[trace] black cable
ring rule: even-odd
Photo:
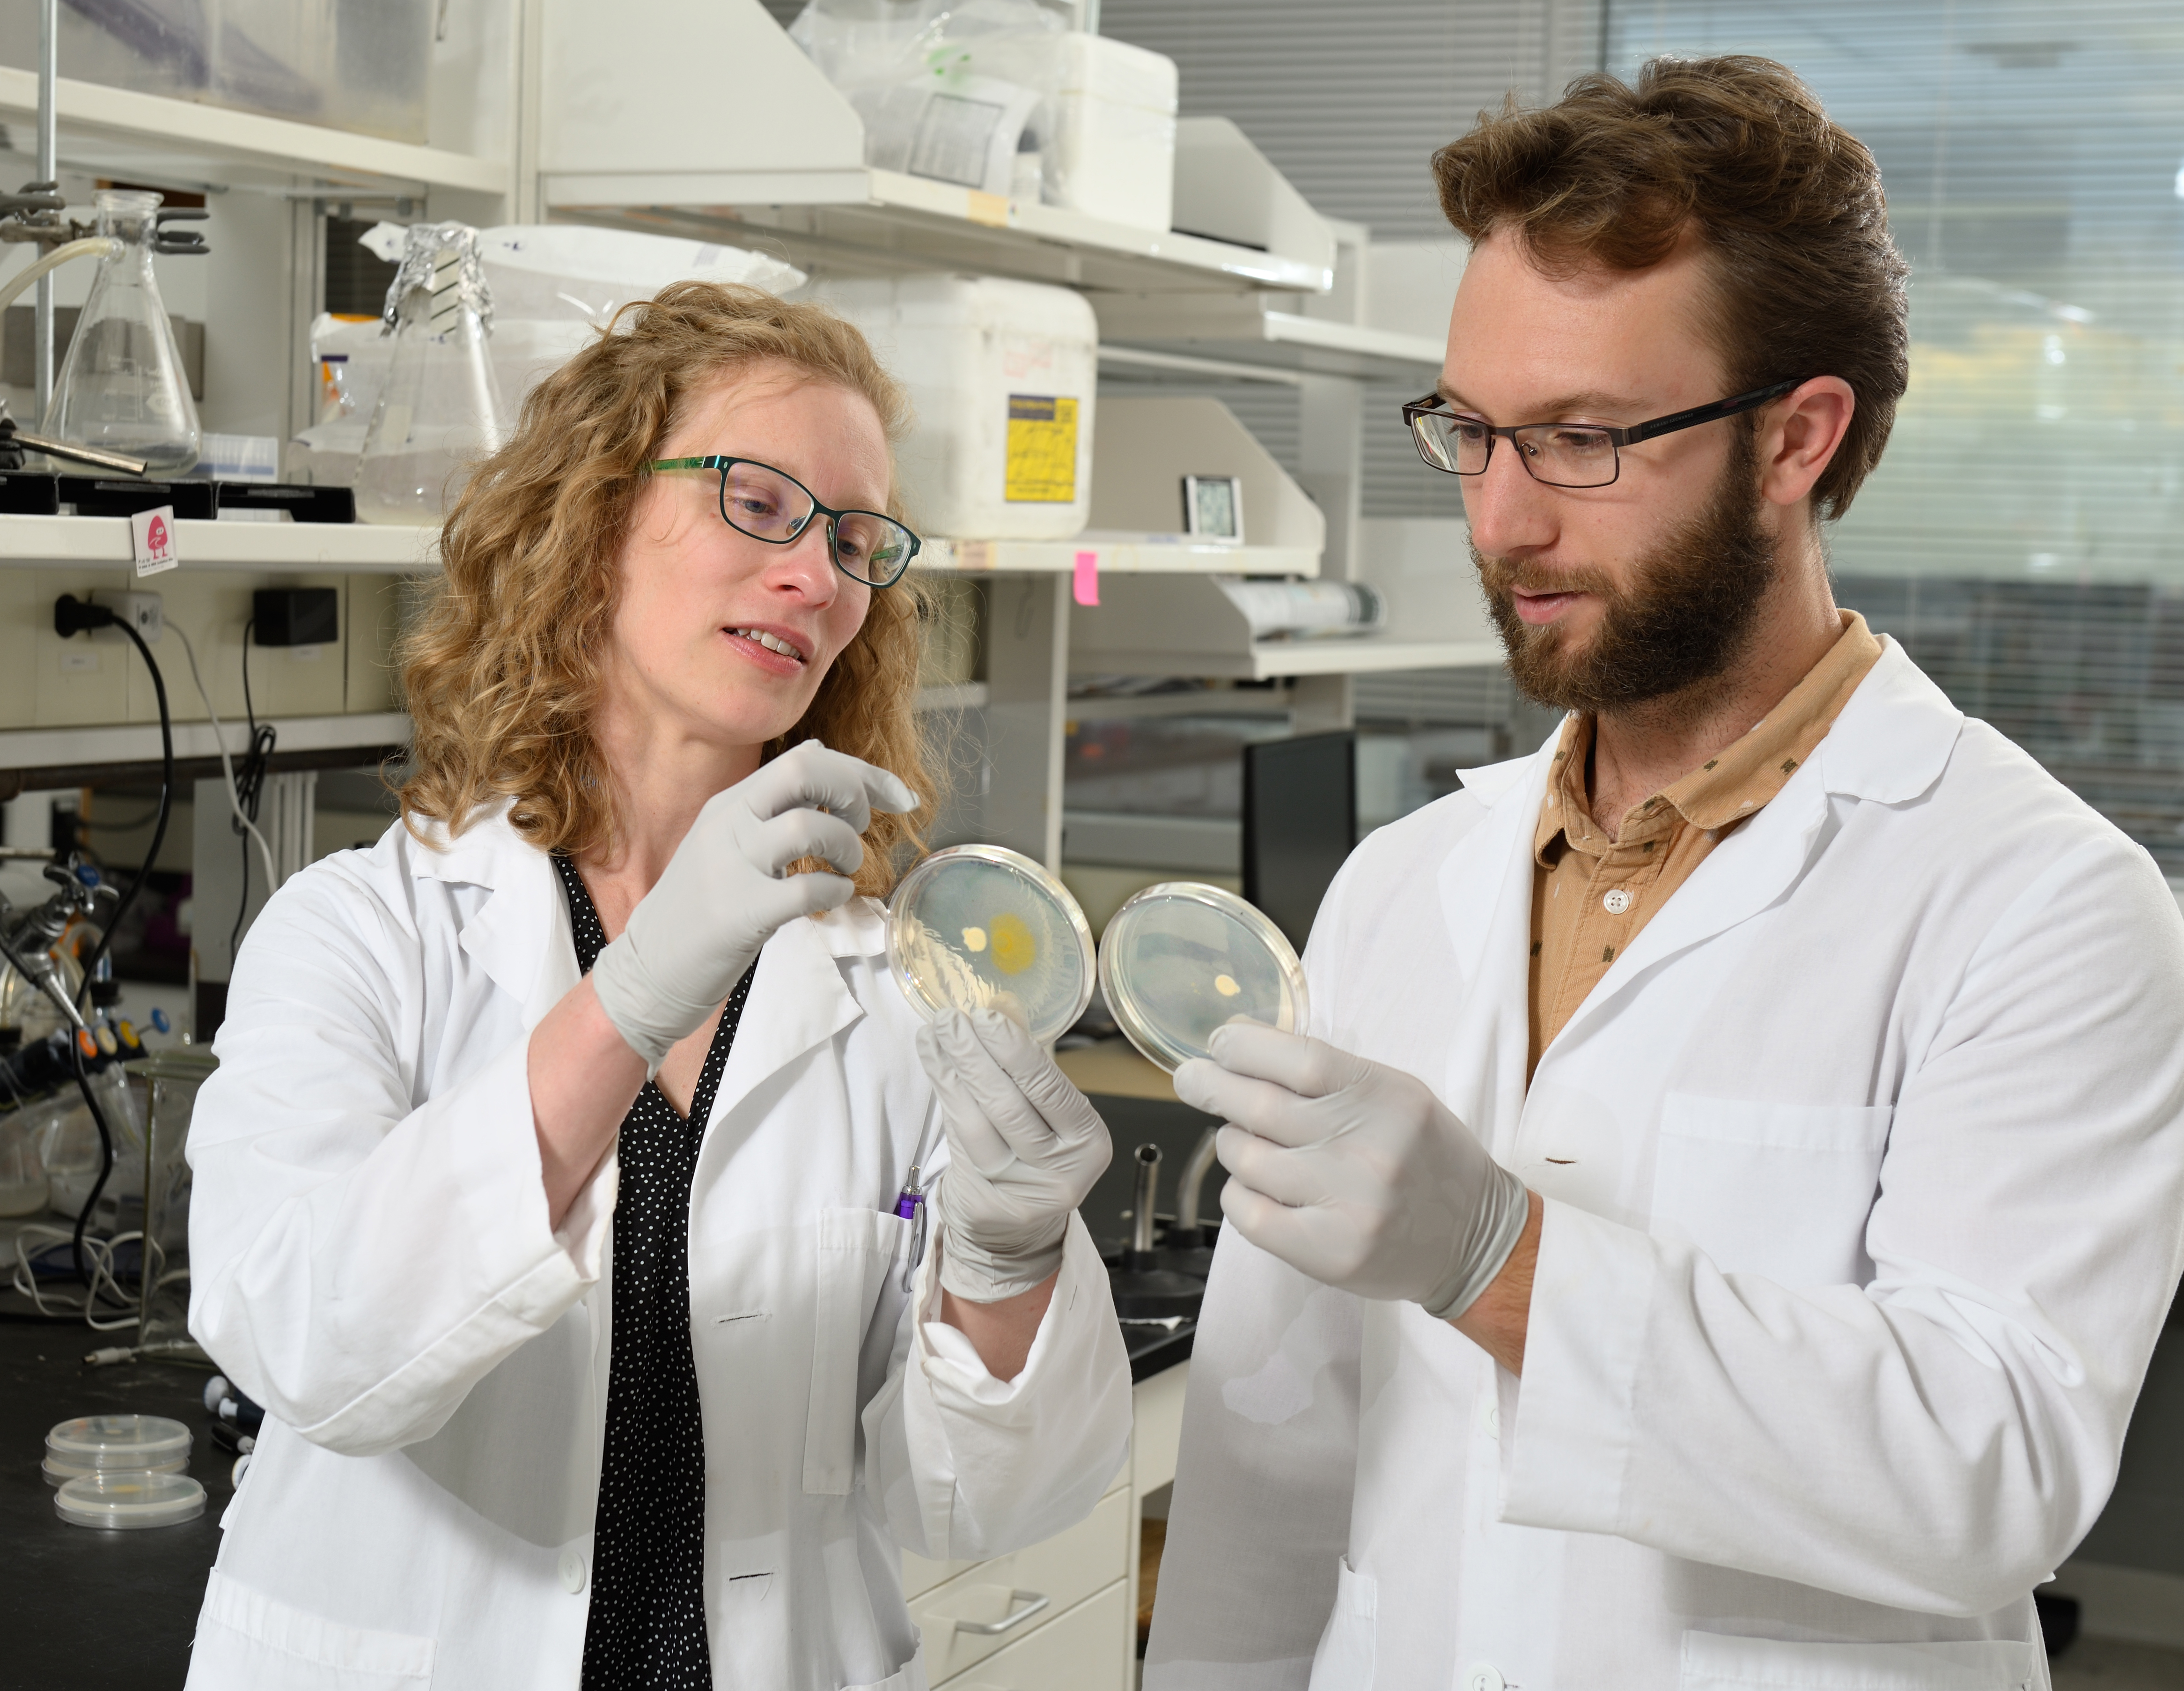
[[[277,742],[277,732],[271,723],[260,727],[255,721],[248,659],[254,628],[254,616],[246,621],[242,643],[242,672],[250,739],[235,779],[238,806],[254,824],[259,818],[268,763]],[[250,837],[241,820],[231,817],[231,830],[241,838],[242,861],[241,894],[230,935],[230,977],[249,903]]]
[[[110,622],[136,645],[153,678],[159,712],[162,744],[162,784],[153,836],[139,872],[121,894],[85,971],[85,991],[86,995],[123,918],[146,883],[162,848],[170,819],[175,765],[170,712],[163,675],[142,636],[127,621],[114,617]]]

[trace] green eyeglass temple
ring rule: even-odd
[[[724,521],[738,532],[767,544],[788,545],[800,539],[815,515],[827,519],[829,556],[835,566],[850,578],[870,586],[884,588],[898,582],[922,548],[922,539],[907,527],[883,513],[855,509],[838,510],[823,505],[795,477],[763,461],[721,455],[651,460],[646,465],[649,471],[711,470],[720,473],[720,510]],[[790,521],[789,532],[778,536],[759,533],[737,521],[727,511],[728,472],[738,465],[777,477],[800,494],[810,507]],[[861,570],[842,556],[842,529],[844,521],[854,518],[866,519],[878,528]]]

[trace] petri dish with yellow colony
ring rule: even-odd
[[[1171,1073],[1187,1060],[1208,1056],[1211,1036],[1218,1027],[1240,1016],[1289,1032],[1301,1031],[1309,1013],[1306,983],[1298,956],[1279,929],[1258,910],[1226,890],[1197,883],[1170,882],[1147,887],[1126,901],[1108,922],[1099,946],[1098,974],[1103,997],[1125,1036],[1149,1059]]]
[[[970,844],[933,852],[912,868],[899,885],[889,907],[888,941],[890,968],[909,1000],[929,1019],[944,1009],[995,1008],[1014,1019],[1043,1044],[1050,1045],[1080,1018],[1090,999],[1096,968],[1095,944],[1081,909],[1064,886],[1035,861],[1003,847]]]

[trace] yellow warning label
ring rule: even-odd
[[[1009,406],[1005,498],[1009,502],[1068,503],[1074,501],[1078,436],[1078,401],[1076,398],[1011,395]]]

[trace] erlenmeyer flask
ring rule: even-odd
[[[369,522],[436,524],[454,501],[471,467],[505,438],[505,412],[488,351],[493,308],[472,227],[452,222],[410,226],[404,258],[387,299],[380,332],[395,338],[384,388],[366,432],[355,481],[358,517]]]
[[[98,232],[120,243],[119,253],[101,260],[58,374],[45,426],[57,438],[101,448],[143,460],[152,475],[179,475],[196,465],[203,440],[179,351],[153,270],[156,212],[164,198],[158,192],[109,189],[96,193]]]

